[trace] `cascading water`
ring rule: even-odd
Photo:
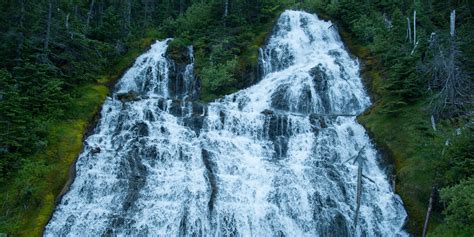
[[[101,113],[102,117],[93,134],[87,138],[84,150],[77,162],[77,175],[68,193],[63,197],[45,231],[45,236],[333,236],[407,236],[402,229],[406,215],[401,200],[391,189],[385,174],[378,165],[378,156],[365,131],[354,119],[371,104],[359,77],[357,61],[350,58],[331,23],[320,20],[314,15],[298,11],[286,11],[281,16],[267,44],[260,52],[260,61],[264,74],[260,82],[249,88],[227,96],[206,106],[194,101],[199,87],[193,76],[192,48],[189,48],[189,58],[185,64],[176,63],[165,56],[168,40],[155,43],[149,51],[137,59],[135,64],[119,82],[113,96],[106,100]],[[360,169],[363,173],[362,190],[358,199],[359,174]],[[360,167],[352,161],[355,156]]]

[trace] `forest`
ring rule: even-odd
[[[413,236],[474,236],[474,151],[473,120],[474,30],[473,3],[469,0],[367,0],[363,1],[341,0],[86,0],[2,0],[0,6],[0,232],[13,236],[37,236],[41,234],[70,175],[69,169],[80,152],[83,139],[97,120],[101,105],[115,82],[143,51],[156,39],[173,38],[168,49],[169,55],[176,61],[184,60],[183,49],[192,43],[195,54],[195,74],[201,85],[201,101],[208,102],[254,84],[260,77],[258,61],[259,48],[265,43],[278,16],[286,9],[302,9],[334,23],[350,52],[360,59],[362,77],[374,103],[358,120],[367,130],[388,161],[387,169],[396,184],[396,192],[401,196],[408,214],[406,229]]]

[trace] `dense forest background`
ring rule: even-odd
[[[368,0],[362,1],[338,0],[130,0],[2,0],[0,7],[0,232],[22,235],[39,235],[54,206],[54,201],[67,179],[67,170],[72,161],[63,157],[75,157],[80,150],[64,151],[65,139],[74,138],[80,142],[83,132],[94,116],[113,81],[153,39],[174,37],[169,49],[169,56],[179,61],[183,47],[193,44],[196,56],[196,75],[200,80],[202,89],[201,100],[208,101],[245,87],[258,80],[258,48],[263,45],[278,15],[287,8],[303,9],[334,21],[351,51],[364,60],[362,73],[376,103],[360,120],[394,159],[394,172],[397,182],[397,190],[403,198],[410,216],[406,229],[414,234],[421,235],[427,211],[431,217],[429,233],[435,236],[472,236],[474,232],[474,143],[472,118],[474,54],[474,32],[473,3],[467,0],[448,1],[444,0]]]

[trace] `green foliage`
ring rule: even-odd
[[[442,159],[438,162],[438,169],[440,173],[440,178],[439,183],[444,186],[448,186],[456,184],[463,180],[467,179],[474,175],[473,171],[474,169],[474,145],[473,147],[474,142],[473,127],[468,127],[463,129],[461,135],[457,135],[452,139],[448,140],[448,145],[443,153]]]
[[[216,24],[215,20],[216,16],[215,15],[211,4],[205,3],[198,3],[192,5],[186,12],[185,14],[179,17],[173,22],[171,24],[177,34],[182,35],[201,35],[208,30],[211,26]]]
[[[228,15],[224,17],[224,1],[203,1],[193,4],[182,14],[175,18],[168,17],[159,28],[169,36],[176,38],[169,44],[168,53],[176,61],[183,61],[186,55],[184,53],[185,46],[192,44],[195,50],[195,72],[197,77],[201,79],[202,83],[201,99],[208,101],[224,95],[237,89],[248,86],[251,82],[256,80],[257,62],[257,52],[263,41],[261,35],[269,33],[276,16],[286,7],[292,5],[294,1],[261,0],[252,2],[237,0],[231,2]]]
[[[456,228],[459,235],[457,236],[472,236],[474,233],[474,226],[472,225],[474,222],[474,177],[469,178],[456,185],[442,189],[441,192],[441,199],[448,204],[444,212],[446,215],[446,224],[451,228]]]
[[[181,38],[176,38],[171,41],[168,46],[167,51],[167,55],[176,62],[182,62],[186,63],[188,60],[188,47],[192,44],[189,40]]]
[[[367,15],[363,15],[359,18],[354,20],[351,28],[354,33],[356,37],[365,42],[372,42],[375,35],[375,29],[374,22],[370,20],[368,16]]]
[[[27,99],[25,102],[28,104],[29,109],[33,116],[39,116],[44,115],[47,119],[57,117],[63,113],[62,108],[69,102],[67,96],[62,92],[63,81],[56,76],[53,70],[46,65],[26,63],[13,69],[13,73],[14,73],[18,88]]]
[[[234,60],[230,60],[223,64],[214,65],[209,67],[204,68],[201,74],[202,86],[204,91],[209,91],[209,93],[214,95],[225,94],[231,92],[236,89],[232,87],[236,82],[235,76],[237,68],[237,59],[232,59]]]

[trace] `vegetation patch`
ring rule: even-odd
[[[71,165],[73,165],[82,148],[83,139],[88,127],[96,125],[93,119],[99,113],[102,104],[115,81],[151,43],[153,38],[145,38],[130,45],[127,53],[122,57],[103,76],[98,76],[96,82],[85,84],[74,89],[71,93],[73,97],[66,111],[67,117],[63,120],[52,120],[46,126],[48,133],[46,140],[47,147],[36,154],[26,158],[10,183],[0,187],[0,193],[6,194],[0,197],[0,201],[4,215],[0,219],[0,232],[4,232],[14,236],[41,236],[44,228],[49,219],[61,193],[68,188],[64,186],[69,180],[74,178],[74,173],[70,173]]]

